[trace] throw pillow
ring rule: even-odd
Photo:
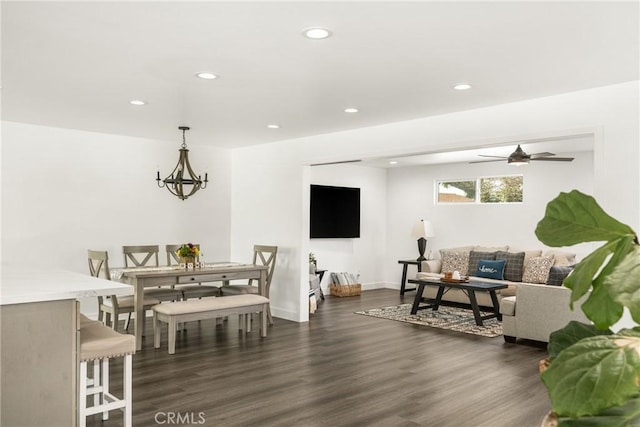
[[[508,244],[507,246],[488,247],[482,246],[476,246],[472,249],[475,251],[482,252],[488,252],[507,251],[509,248]]]
[[[565,278],[570,274],[574,267],[575,266],[552,266],[550,269],[546,285],[561,286]]]
[[[471,251],[469,255],[468,274],[474,274],[478,267],[478,262],[481,260],[496,260],[496,252],[489,252]]]
[[[442,272],[451,272],[458,271],[461,276],[467,276],[468,274],[469,252],[444,252],[442,259]]]
[[[499,280],[503,280],[504,276],[504,272],[506,261],[504,260],[480,260],[476,271],[475,276],[479,277],[495,279]]]
[[[524,270],[525,252],[514,253],[500,251],[496,253],[495,260],[505,260],[506,264],[504,274],[504,279],[515,282],[521,282]]]
[[[546,284],[550,269],[554,262],[554,256],[542,256],[540,257],[534,257],[530,259],[524,270],[522,281],[528,283],[535,283]]]
[[[575,264],[575,260],[576,254],[568,252],[553,250],[549,250],[544,253],[544,256],[554,256],[554,265],[559,266],[569,266]]]

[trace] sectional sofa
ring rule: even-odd
[[[505,341],[515,342],[517,338],[548,342],[550,333],[562,327],[571,320],[588,322],[580,309],[580,303],[575,305],[572,311],[569,306],[570,290],[562,286],[562,281],[570,273],[575,262],[575,254],[563,251],[532,249],[520,249],[507,246],[494,247],[478,246],[466,246],[439,250],[440,259],[423,261],[416,279],[442,277],[446,271],[458,271],[461,276],[467,276],[473,281],[506,283],[509,287],[496,292],[500,305],[500,310],[503,317],[503,330]],[[468,304],[469,300],[465,293],[458,289],[449,289],[442,299],[446,302]],[[477,293],[478,305],[489,307],[493,306],[488,293]],[[422,298],[435,298],[438,287],[426,286]]]

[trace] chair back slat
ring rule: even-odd
[[[267,276],[266,285],[267,295],[269,294],[269,290],[274,269],[278,247],[277,246],[261,245],[254,245],[254,251],[253,264],[267,266]]]
[[[89,269],[91,276],[98,278],[102,277],[110,281],[110,274],[108,262],[108,251],[100,251],[88,250],[88,257]]]
[[[107,280],[111,280],[111,278],[108,261],[108,251],[102,251],[88,250],[88,257],[89,271],[91,276],[98,278],[102,278]],[[103,302],[103,297],[98,295],[98,301],[99,307]],[[114,304],[117,304],[116,297],[112,295],[106,298],[111,298],[114,302]]]
[[[143,245],[141,246],[123,246],[123,250],[125,265],[125,267],[141,267],[148,266],[159,267],[159,256],[158,258],[159,249],[159,245]]]

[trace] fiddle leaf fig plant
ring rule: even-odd
[[[631,228],[608,215],[591,196],[575,190],[568,193],[562,193],[547,205],[545,216],[537,225],[536,234],[540,241],[549,246],[560,247],[586,242],[605,242],[579,263],[562,284],[572,290],[571,309],[575,302],[584,298],[581,309],[594,325],[588,325],[572,321],[564,328],[551,334],[548,350],[551,363],[541,376],[549,394],[559,426],[623,426],[640,425],[640,327],[620,330],[614,333],[610,328],[621,318],[626,306],[635,323],[640,323],[640,247],[637,236]]]

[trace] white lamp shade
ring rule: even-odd
[[[412,237],[417,238],[415,239],[422,238],[434,237],[435,233],[432,225],[430,221],[426,220],[419,220],[414,226],[412,232]]]

